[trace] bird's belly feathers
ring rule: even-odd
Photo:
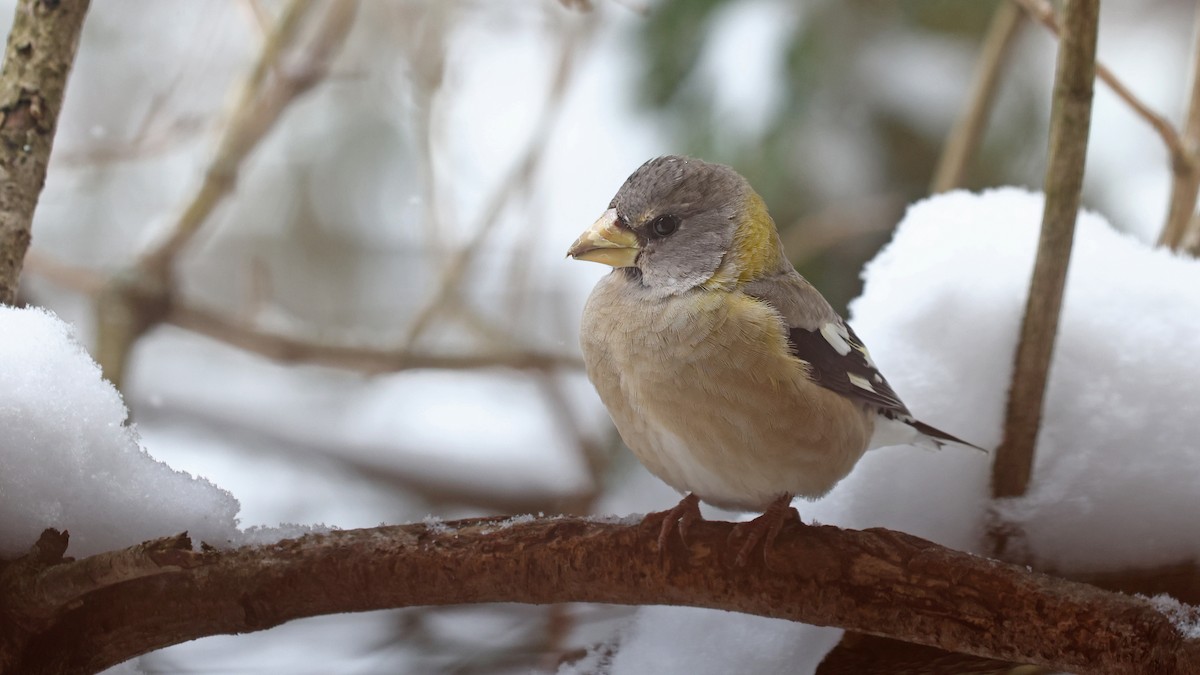
[[[864,451],[871,433],[871,419],[855,404],[815,384],[806,377],[802,363],[790,355],[779,318],[769,307],[740,293],[704,292],[651,300],[641,297],[616,273],[600,281],[585,310],[581,341],[590,376],[625,442],[651,472],[678,490],[694,492],[704,501],[727,508],[759,511],[783,492],[812,497],[821,496],[846,475]],[[834,424],[833,419],[861,420],[857,425]]]

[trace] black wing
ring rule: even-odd
[[[789,328],[789,344],[793,355],[809,364],[811,377],[817,384],[856,401],[867,405],[886,417],[901,421],[933,439],[939,446],[946,442],[952,442],[987,452],[984,449],[915,419],[875,366],[862,342],[845,322],[839,319],[823,325],[821,329],[813,331],[797,328]]]
[[[911,413],[875,366],[862,342],[845,322],[838,319],[827,323],[817,330],[808,330],[797,327],[790,328],[788,339],[792,354],[809,365],[810,376],[818,384],[839,394],[875,409],[881,414],[906,421],[912,420]]]

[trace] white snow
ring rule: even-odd
[[[1169,595],[1165,594],[1160,594],[1146,599],[1160,612],[1170,618],[1182,636],[1188,639],[1200,639],[1200,608],[1182,603]]]
[[[429,531],[435,534],[444,534],[452,532],[454,529],[444,523],[441,518],[433,515],[427,515],[423,520],[424,524]]]
[[[221,545],[236,537],[237,499],[203,479],[175,471],[141,449],[135,429],[125,424],[128,413],[121,398],[73,336],[71,328],[47,311],[0,306],[0,459],[0,555],[9,556],[25,552],[44,528],[53,527],[71,532],[69,554],[80,557],[187,530],[195,540]]]
[[[1026,530],[1030,550],[1041,566],[1076,571],[1165,564],[1200,556],[1200,533],[1193,518],[1200,508],[1200,365],[1192,357],[1200,330],[1200,264],[1116,233],[1100,216],[1084,212],[1080,218],[1030,494],[1000,505],[1003,513]],[[911,206],[891,243],[864,269],[864,294],[852,304],[851,322],[887,378],[918,418],[987,448],[999,442],[1012,361],[1041,219],[1042,196],[1008,187],[979,194],[955,192]],[[914,448],[888,448],[868,453],[852,473],[822,501],[798,506],[804,519],[850,527],[882,526],[907,531],[959,549],[984,553],[981,534],[988,498],[990,456],[952,446],[936,453]],[[611,673],[811,672],[839,635],[839,631],[708,610],[656,607],[643,609],[619,637]],[[1184,631],[1194,630],[1194,616],[1159,603]]]
[[[1031,553],[1044,565],[1063,570],[1082,571],[1175,563],[1200,554],[1200,531],[1193,525],[1200,501],[1200,363],[1189,357],[1200,334],[1200,262],[1146,246],[1113,230],[1100,216],[1084,212],[1079,219],[1031,488],[1027,496],[999,504],[1006,518],[1025,529]],[[853,324],[902,398],[917,417],[987,448],[999,443],[1009,380],[1042,211],[1042,197],[1016,189],[1001,189],[977,195],[960,192],[921,202],[910,209],[892,243],[866,267],[864,295],[852,305]],[[920,492],[916,519],[949,511],[957,513],[952,545],[970,545],[967,525],[978,526],[990,468],[986,458],[929,455],[903,450],[873,455],[833,499],[855,504],[856,523],[884,524],[885,510],[905,511],[905,492]],[[926,525],[920,534],[944,541],[951,532]],[[973,485],[974,499],[958,493]]]

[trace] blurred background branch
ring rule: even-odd
[[[1198,242],[1193,239],[1200,238],[1200,228],[1196,224],[1196,213],[1197,195],[1200,190],[1200,141],[1200,7],[1197,7],[1193,34],[1193,59],[1191,65],[1191,77],[1190,94],[1187,105],[1182,141],[1188,161],[1173,166],[1174,174],[1166,223],[1160,236],[1159,244],[1176,249],[1183,249],[1196,246]]]
[[[971,88],[967,96],[968,102],[951,131],[935,171],[930,191],[934,194],[955,189],[963,183],[969,158],[975,154],[982,139],[993,106],[1002,70],[1021,23],[1021,12],[1013,3],[1001,2],[996,8],[982,45]]]
[[[285,8],[276,26],[268,35],[256,64],[240,87],[240,94],[201,184],[163,240],[141,256],[136,265],[113,276],[98,297],[96,357],[107,377],[119,387],[123,384],[128,355],[137,339],[165,318],[173,297],[173,269],[176,257],[235,186],[240,165],[276,123],[290,103],[319,83],[326,75],[329,63],[344,41],[357,9],[357,0],[333,0],[308,43],[296,51],[302,58],[279,68],[279,58],[292,51],[314,2],[310,0],[292,0]]]

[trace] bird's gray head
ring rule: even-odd
[[[568,254],[573,257],[635,270],[644,285],[665,295],[682,292],[712,280],[731,251],[744,239],[742,230],[757,229],[756,221],[765,219],[772,240],[777,242],[772,224],[761,201],[743,177],[727,166],[679,156],[665,156],[650,160],[637,169],[623,184],[600,219],[575,242]]]

